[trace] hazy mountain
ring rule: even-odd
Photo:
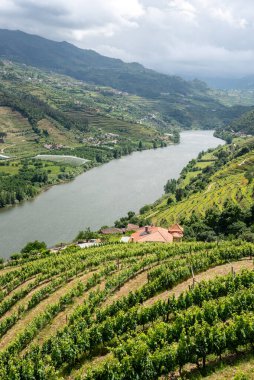
[[[118,59],[114,59],[103,56],[94,51],[81,49],[67,42],[56,42],[34,35],[29,34],[19,31],[13,31],[2,29],[0,32],[0,57],[33,66],[50,70],[71,76],[78,79],[97,84],[109,86],[125,91],[148,97],[157,97],[162,93],[187,95],[193,93],[193,91],[206,91],[206,85],[196,81],[190,82],[186,81],[179,77],[162,74],[146,68],[137,63],[125,63]]]
[[[203,79],[209,87],[214,88],[226,90],[234,89],[237,90],[254,90],[254,76],[253,77],[252,75],[241,78],[205,78]]]

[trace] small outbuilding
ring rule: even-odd
[[[122,234],[123,233],[122,229],[113,227],[109,228],[107,228],[100,230],[100,233],[104,235],[118,234]]]

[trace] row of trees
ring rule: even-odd
[[[0,177],[0,208],[20,202],[26,199],[34,197],[38,192],[38,186],[44,185],[48,183],[48,174],[46,171],[39,168],[28,166],[25,162],[19,170],[18,174],[12,175],[8,175],[2,174]]]

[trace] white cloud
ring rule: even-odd
[[[184,0],[173,0],[169,1],[169,6],[171,9],[181,13],[186,20],[194,21],[197,15],[197,10],[195,6],[188,1]]]
[[[0,0],[0,27],[4,28],[17,29],[39,34],[57,40],[67,40],[84,48],[91,48],[105,54],[130,61],[139,61],[147,66],[171,73],[189,73],[207,75],[242,75],[254,72],[253,62],[254,52],[254,42],[253,38],[254,26],[254,5],[253,0],[231,0],[94,0],[72,0],[68,2],[63,0]]]

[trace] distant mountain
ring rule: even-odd
[[[245,134],[254,135],[254,111],[251,111],[244,113],[241,117],[235,120],[230,124],[229,129],[232,131]]]
[[[236,118],[232,118],[234,119],[228,124],[230,125],[224,125],[226,126],[216,128],[216,136],[223,138],[223,139],[231,141],[233,136],[238,135],[250,135],[254,136],[254,110],[250,110],[250,111],[243,113],[240,117]]]
[[[50,70],[74,77],[74,78],[101,85],[110,86],[120,90],[148,97],[158,97],[162,93],[187,95],[193,93],[194,90],[201,91],[207,90],[205,84],[200,85],[200,82],[188,82],[179,77],[161,74],[146,68],[137,63],[125,63],[119,59],[114,59],[103,56],[92,50],[87,50],[81,49],[67,42],[56,42],[38,36],[25,33],[21,31],[13,31],[2,29],[0,32],[0,57],[33,66]]]
[[[38,68],[44,70],[62,74],[98,86],[106,86],[122,92],[138,95],[141,99],[131,99],[132,102],[138,102],[146,111],[143,117],[139,118],[140,123],[156,120],[156,125],[160,124],[160,127],[174,127],[186,129],[196,128],[207,129],[222,128],[230,123],[251,108],[236,105],[232,107],[225,106],[207,86],[204,82],[198,80],[188,81],[176,76],[171,76],[148,69],[137,63],[125,63],[121,60],[105,57],[91,50],[80,49],[67,42],[57,42],[19,31],[13,31],[0,29],[0,59]],[[128,108],[128,114],[133,112]]]
[[[239,90],[254,90],[254,76],[250,75],[242,78],[205,78],[203,79],[204,81],[209,87],[219,89],[228,90],[232,89]]]

